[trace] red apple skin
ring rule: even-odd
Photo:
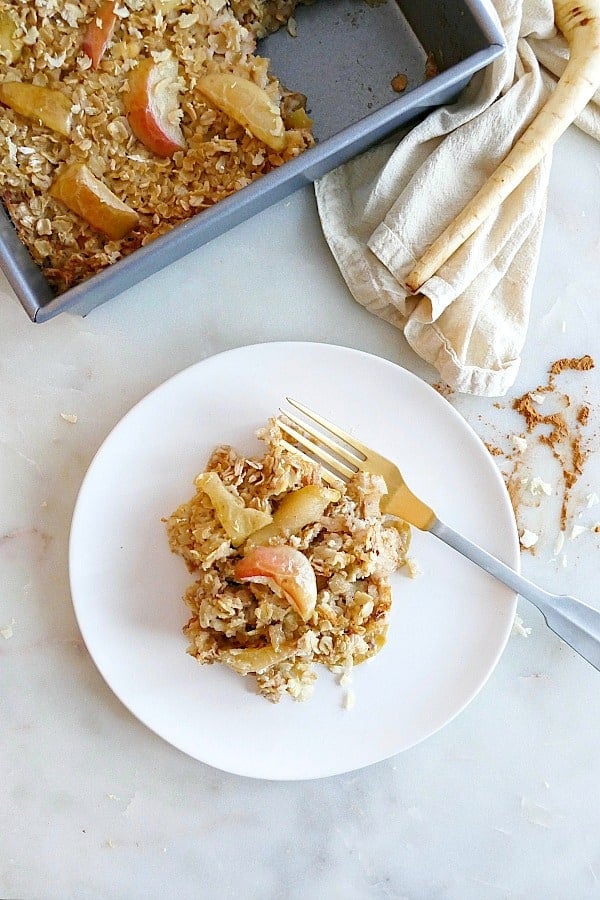
[[[103,0],[95,15],[88,25],[83,43],[83,52],[92,60],[92,69],[97,69],[112,38],[117,20],[114,0]]]
[[[176,64],[156,63],[150,58],[141,61],[129,74],[129,92],[126,96],[127,115],[130,126],[136,137],[152,152],[163,157],[172,156],[176,151],[185,149],[185,140],[180,128],[169,123],[167,117],[168,111],[161,96],[160,83],[171,76],[176,76]]]

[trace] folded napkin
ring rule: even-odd
[[[494,7],[506,37],[507,52],[474,78],[455,104],[436,110],[403,137],[378,146],[323,177],[315,186],[318,209],[326,239],[354,298],[372,312],[399,327],[416,353],[436,368],[450,387],[462,392],[490,396],[504,395],[516,378],[525,337],[545,215],[546,199],[551,157],[547,156],[484,224],[415,295],[408,294],[403,282],[424,250],[457,215],[509,151],[513,143],[536,114],[569,58],[566,42],[554,27],[552,0],[495,0]],[[576,123],[590,134],[600,140],[600,98],[597,94]]]

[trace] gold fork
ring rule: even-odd
[[[550,629],[600,671],[600,612],[573,597],[549,593],[526,579],[482,548],[442,522],[432,509],[409,489],[399,469],[395,464],[297,401],[287,397],[287,402],[302,414],[303,418],[282,409],[285,419],[278,418],[277,422],[282,431],[296,443],[284,442],[288,449],[321,463],[325,472],[345,482],[358,471],[379,475],[384,478],[388,491],[381,503],[382,512],[402,519],[420,530],[431,533],[520,595],[538,607]]]

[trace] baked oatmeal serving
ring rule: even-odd
[[[317,662],[332,670],[345,672],[377,654],[385,643],[391,605],[390,575],[406,562],[410,533],[407,524],[380,514],[380,500],[386,490],[382,477],[359,473],[346,484],[326,482],[322,467],[287,448],[278,424],[274,420],[258,433],[267,446],[263,457],[247,458],[228,445],[215,448],[205,469],[195,480],[196,493],[165,520],[171,550],[182,557],[194,579],[183,597],[192,614],[183,631],[190,641],[188,651],[202,663],[222,663],[241,675],[254,675],[259,693],[275,703],[286,693],[297,700],[307,699],[313,691]]]
[[[285,88],[269,70],[268,60],[256,55],[256,38],[280,26],[294,9],[291,0],[0,0],[0,197],[24,245],[59,294],[301,153],[314,143],[304,97]]]

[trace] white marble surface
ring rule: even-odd
[[[7,898],[291,898],[435,898],[439,900],[600,898],[600,675],[554,638],[536,612],[521,600],[518,608],[531,636],[513,636],[492,678],[466,711],[438,734],[407,753],[359,772],[317,782],[267,783],[230,776],[185,757],[139,724],[111,693],[90,660],[77,628],[69,594],[67,563],[68,530],[76,494],[94,452],[115,423],[141,397],[173,373],[220,350],[254,342],[288,339],[325,341],[363,349],[398,362],[433,383],[438,377],[415,357],[394,329],[366,313],[352,300],[322,239],[311,190],[307,188],[83,318],[66,314],[44,325],[31,325],[4,279],[0,279],[0,626],[12,625],[12,637],[0,637],[0,896]],[[514,397],[544,381],[548,365],[559,356],[600,355],[600,146],[572,130],[555,151],[547,224],[529,335]],[[543,584],[598,604],[599,536],[588,531],[566,546],[568,566],[552,561],[557,509],[550,499],[533,513],[543,534],[537,556],[523,555],[523,572]],[[449,398],[485,440],[495,444],[520,425],[507,403],[456,396]],[[599,378],[597,369],[584,378],[592,411],[589,432],[593,448],[577,490],[581,498],[600,488]],[[589,525],[600,517],[600,508],[586,511],[580,521]],[[60,413],[77,415],[72,425]]]

